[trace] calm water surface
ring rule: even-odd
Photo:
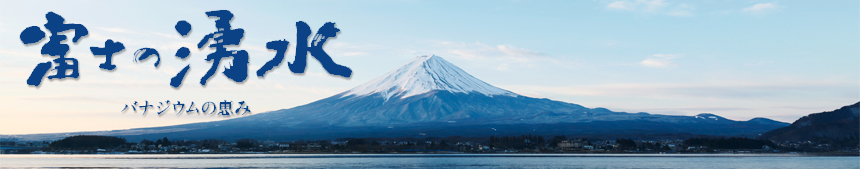
[[[235,154],[213,154],[211,155],[0,155],[0,167],[157,167],[180,168],[218,168],[249,167],[284,168],[749,168],[753,169],[766,168],[782,169],[787,168],[807,168],[811,169],[828,168],[860,168],[860,157],[831,157],[784,155],[743,155],[729,154],[707,155],[681,155],[651,154],[640,155],[622,154],[602,154],[598,155],[580,154],[477,154],[402,154],[398,155],[378,154],[347,154],[343,155],[331,154],[305,155]]]

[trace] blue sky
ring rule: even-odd
[[[138,101],[162,102],[166,100],[199,103],[209,101],[246,101],[255,113],[294,107],[342,92],[393,70],[417,56],[435,54],[457,65],[474,76],[496,86],[524,95],[574,103],[589,107],[603,107],[618,111],[679,115],[710,113],[736,120],[765,117],[789,123],[806,114],[831,110],[860,101],[860,4],[856,1],[819,1],[739,0],[732,1],[599,0],[595,1],[231,1],[1,1],[0,9],[0,134],[18,134],[123,129],[219,120],[224,117],[200,115],[153,115],[119,111],[126,105]],[[214,19],[206,18],[205,11],[229,10],[236,16],[231,23],[234,28],[244,28],[246,33],[241,45],[230,50],[248,50],[250,57],[249,72],[253,72],[273,57],[275,52],[265,49],[265,42],[282,39],[292,42],[285,62],[292,62],[296,38],[295,21],[306,21],[314,31],[327,22],[335,22],[342,33],[327,42],[325,49],[337,63],[353,68],[353,77],[348,79],[329,76],[315,59],[309,59],[307,74],[293,74],[284,66],[276,68],[263,79],[250,75],[245,83],[234,83],[218,72],[205,88],[196,83],[210,65],[202,59],[213,49],[193,49],[204,35],[215,31]],[[71,46],[70,57],[80,60],[81,78],[68,80],[44,80],[40,88],[28,87],[25,82],[35,65],[53,58],[39,55],[43,41],[35,45],[23,45],[18,37],[25,27],[45,25],[45,14],[50,11],[60,14],[69,23],[84,24],[91,34]],[[105,60],[94,56],[88,50],[92,46],[103,47],[107,38],[124,43],[126,50],[113,57],[118,70],[112,72],[100,70],[97,65]],[[162,65],[154,69],[152,60],[135,63],[131,61],[135,50],[146,47],[154,48],[162,52]],[[171,78],[188,63],[192,67],[180,90],[168,86]],[[172,28],[178,20],[186,20],[193,26],[190,36],[182,37]],[[191,48],[191,59],[181,60],[171,55],[182,46]]]

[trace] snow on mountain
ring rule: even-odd
[[[407,64],[399,68],[380,77],[345,92],[341,97],[353,96],[367,96],[375,94],[381,94],[386,101],[393,97],[406,98],[436,90],[442,90],[454,93],[480,93],[492,97],[493,95],[518,96],[517,94],[491,85],[476,78],[467,73],[455,65],[445,60],[438,56],[432,55],[428,56],[426,55],[414,58]]]

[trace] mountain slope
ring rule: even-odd
[[[495,87],[480,80],[472,76],[453,64],[435,55],[430,56],[420,56],[415,58],[403,66],[378,78],[347,91],[340,95],[341,97],[354,96],[364,96],[378,94],[386,100],[396,96],[400,99],[437,90],[442,90],[454,93],[478,93],[490,96],[496,95],[509,96],[518,96],[509,91]]]
[[[860,114],[860,102],[846,106],[836,110],[827,112],[815,113],[803,117],[797,120],[789,126],[770,131],[762,135],[762,138],[777,141],[810,141],[837,140],[851,137],[856,138],[860,138]]]
[[[482,137],[492,135],[514,135],[525,134],[548,135],[615,135],[679,133],[736,136],[756,136],[761,133],[789,125],[784,123],[762,118],[758,118],[747,121],[734,121],[711,114],[702,114],[695,116],[676,116],[635,113],[615,112],[602,108],[587,108],[580,105],[552,100],[527,97],[493,86],[470,75],[458,67],[437,56],[420,56],[401,67],[380,77],[345,92],[301,106],[220,121],[161,127],[99,132],[93,134],[122,136],[132,140],[138,139],[167,137],[181,139],[203,139],[214,138],[233,139],[246,138],[284,140],[297,139],[330,139],[348,137],[384,137],[431,136],[442,137],[456,135]],[[44,134],[25,136],[32,138],[51,138],[59,135]]]

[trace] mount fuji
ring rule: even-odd
[[[711,114],[701,114],[694,116],[676,116],[641,113],[614,112],[604,108],[588,108],[575,104],[545,99],[527,97],[494,86],[480,80],[440,57],[431,55],[416,57],[402,67],[352,89],[305,105],[227,120],[150,128],[89,132],[19,135],[10,136],[26,140],[41,140],[58,139],[69,135],[88,134],[121,136],[133,140],[167,137],[174,139],[204,139],[217,138],[230,140],[245,138],[279,140],[312,139],[332,139],[348,137],[444,137],[449,136],[484,137],[492,135],[518,135],[523,134],[548,135],[605,136],[631,137],[637,135],[656,135],[677,134],[698,135],[753,136],[778,128],[785,127],[790,124],[763,118],[756,118],[746,121],[735,121]]]

